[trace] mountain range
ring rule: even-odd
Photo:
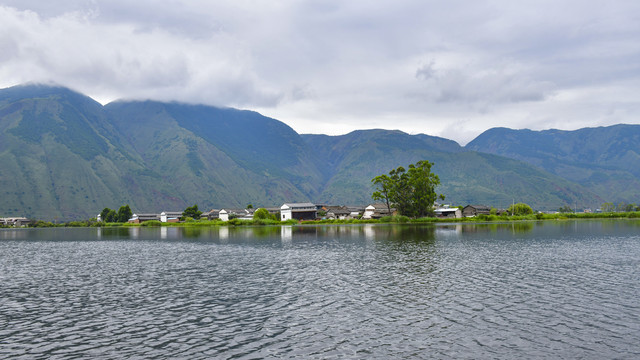
[[[537,132],[526,130],[490,129],[464,147],[451,140],[427,135],[413,135],[391,130],[362,130],[339,136],[299,134],[282,122],[251,111],[169,102],[143,101],[117,101],[104,106],[90,98],[66,88],[40,85],[23,85],[0,90],[0,216],[18,215],[41,219],[80,219],[93,217],[105,207],[115,208],[128,203],[135,212],[176,211],[197,203],[201,209],[253,206],[278,206],[285,202],[310,202],[340,205],[365,205],[371,202],[371,179],[392,169],[428,159],[442,182],[437,191],[446,195],[447,202],[457,205],[480,204],[506,208],[514,201],[527,203],[538,209],[556,209],[561,206],[597,207],[604,201],[631,201],[640,195],[638,141],[640,126],[625,125],[565,132],[554,130]]]

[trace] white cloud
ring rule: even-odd
[[[618,122],[639,123],[637,104],[628,94],[638,94],[640,81],[640,3],[632,1],[468,1],[402,0],[390,2],[350,1],[283,1],[259,3],[251,1],[184,1],[64,0],[53,3],[33,0],[3,0],[0,10],[0,85],[7,86],[29,81],[51,81],[72,87],[102,101],[123,98],[177,100],[253,109],[286,122],[298,131],[337,134],[356,129],[377,127],[446,136],[464,142],[491,126],[542,128],[550,127],[573,128]]]

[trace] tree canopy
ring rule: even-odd
[[[508,213],[509,213],[513,215],[525,215],[532,214],[533,212],[532,208],[527,204],[523,203],[517,203],[513,205],[512,205],[507,209]]]
[[[123,223],[128,221],[132,216],[133,215],[132,210],[131,210],[129,205],[127,204],[128,205],[121,206],[118,211],[117,214],[117,222]]]
[[[255,219],[271,219],[272,217],[268,210],[264,208],[259,208],[254,212],[253,217]]]
[[[435,189],[440,183],[439,177],[430,171],[433,164],[426,160],[422,160],[408,166],[408,170],[401,166],[396,169],[391,170],[388,175],[384,174],[376,177],[371,180],[376,188],[372,195],[372,199],[384,201],[389,211],[392,206],[396,208],[400,214],[412,217],[423,217],[431,214],[435,201],[439,198],[444,200],[444,195],[435,193]]]
[[[131,218],[133,214],[131,209],[129,205],[121,206],[117,212],[114,210],[107,207],[102,210],[100,214],[101,220],[108,223],[117,222],[122,223],[126,222]]]
[[[189,217],[195,219],[199,219],[199,218],[202,213],[203,212],[198,210],[198,206],[196,203],[194,206],[188,207],[183,211],[182,216],[184,218]]]

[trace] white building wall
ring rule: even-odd
[[[288,206],[286,204],[281,206],[281,212],[280,210],[281,216],[281,221],[291,220],[292,218],[292,209]]]

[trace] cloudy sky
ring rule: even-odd
[[[250,109],[285,122],[300,133],[343,134],[356,129],[382,128],[449,137],[463,144],[488,128],[499,126],[538,129],[568,129],[624,123],[640,123],[640,1],[485,0],[396,0],[392,1],[334,0],[213,1],[209,0],[92,0],[0,0],[0,88],[27,82],[43,82],[68,86],[105,104],[118,98],[172,100]]]

